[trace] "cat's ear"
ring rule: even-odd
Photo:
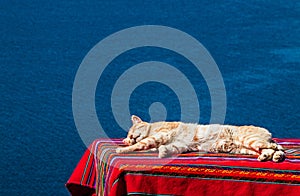
[[[138,116],[132,115],[131,118],[132,124],[135,124],[143,122],[142,121]]]

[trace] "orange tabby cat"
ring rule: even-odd
[[[133,124],[128,133],[128,136],[122,141],[129,146],[116,148],[116,153],[123,153],[141,150],[158,150],[160,158],[190,151],[197,151],[216,152],[242,154],[258,155],[258,161],[266,161],[271,159],[275,162],[279,162],[283,161],[285,156],[282,147],[274,142],[270,132],[264,128],[252,126],[242,126],[220,125],[216,124],[208,125],[202,125],[178,122],[162,122],[148,123],[143,121],[137,116],[133,115],[131,119]]]

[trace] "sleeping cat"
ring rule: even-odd
[[[190,151],[196,151],[215,152],[241,154],[258,155],[258,161],[265,161],[272,160],[275,162],[280,162],[284,160],[285,156],[282,146],[279,145],[272,141],[272,137],[270,132],[264,128],[252,126],[242,126],[220,125],[216,124],[208,125],[203,125],[178,122],[162,122],[148,123],[143,121],[137,116],[133,115],[131,118],[133,124],[128,133],[128,136],[122,141],[128,146],[115,149],[117,153],[123,153],[142,150],[158,150],[158,156],[161,158]]]

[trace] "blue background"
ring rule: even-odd
[[[76,72],[83,58],[94,45],[107,36],[122,29],[138,25],[165,25],[184,31],[199,40],[209,51],[218,65],[225,83],[228,104],[225,124],[252,124],[268,128],[275,137],[287,138],[291,137],[300,138],[299,127],[300,108],[299,104],[300,94],[299,68],[300,64],[300,3],[296,1],[254,1],[250,3],[242,1],[129,1],[67,1],[63,0],[43,1],[29,1],[1,0],[0,5],[0,71],[0,128],[1,132],[0,195],[69,195],[64,185],[86,148],[76,130],[72,113],[72,88]],[[198,93],[201,109],[200,123],[209,123],[210,107],[210,98],[203,79],[192,78],[194,70],[184,58],[170,51],[153,48],[143,48],[139,51],[133,50],[121,55],[110,64],[101,79],[105,87],[98,86],[96,94],[96,107],[107,134],[113,137],[125,136],[126,132],[120,130],[111,117],[109,104],[106,99],[101,99],[107,94],[121,70],[143,61],[150,60],[162,61],[181,68],[191,81],[200,87]],[[168,120],[175,120],[179,118],[177,114],[179,110],[171,90],[160,84],[148,83],[141,87],[137,88],[132,95],[131,105],[132,113],[138,113],[147,120],[149,117],[147,108],[152,101],[166,102],[172,112],[168,113]],[[168,91],[164,96],[151,94],[151,89]]]

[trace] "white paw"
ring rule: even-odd
[[[272,149],[263,149],[261,154],[257,159],[260,161],[266,161],[271,160],[275,151]]]
[[[144,151],[146,152],[158,152],[158,149],[156,148],[152,148],[150,149]]]
[[[167,157],[168,156],[168,152],[166,147],[163,145],[158,148],[159,153],[158,157],[161,158]]]
[[[124,152],[123,148],[117,148],[116,151],[116,153],[123,153]]]
[[[276,151],[273,156],[272,160],[275,162],[282,162],[284,160],[285,156],[284,152],[282,151]]]

